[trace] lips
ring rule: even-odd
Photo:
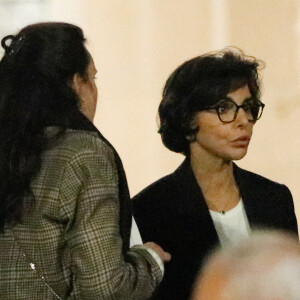
[[[250,141],[250,136],[244,135],[246,136],[241,136],[233,140],[231,143],[233,143],[234,146],[239,147],[247,147]]]

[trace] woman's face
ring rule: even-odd
[[[73,86],[80,100],[81,110],[84,115],[91,121],[93,122],[96,110],[98,93],[97,87],[95,83],[96,75],[97,71],[95,67],[93,59],[91,58],[90,62],[87,68],[86,76],[82,77],[77,74],[74,77],[73,82]]]
[[[199,111],[195,116],[195,122],[199,129],[196,135],[196,141],[191,143],[190,146],[191,154],[196,153],[203,152],[211,156],[219,158],[226,161],[237,160],[241,159],[246,155],[248,147],[252,134],[253,126],[254,124],[248,121],[248,117],[243,109],[239,109],[236,119],[230,123],[222,123],[219,119],[216,110]],[[236,104],[241,105],[246,99],[251,97],[251,96],[248,86],[240,88],[233,92],[228,93],[227,97],[234,101]]]

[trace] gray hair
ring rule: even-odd
[[[263,300],[277,299],[292,300],[296,300],[300,299],[300,249],[299,242],[296,236],[280,231],[260,231],[253,232],[250,238],[244,240],[239,243],[222,249],[218,249],[208,260],[206,265],[202,272],[205,276],[205,271],[210,268],[219,267],[226,278],[226,286],[223,293],[224,299]]]

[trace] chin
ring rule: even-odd
[[[245,157],[247,153],[247,149],[243,150],[245,149],[238,151],[232,155],[232,160],[239,160]]]
[[[247,149],[235,149],[234,151],[230,151],[230,152],[223,155],[222,157],[224,160],[225,161],[233,161],[242,159],[247,153]]]

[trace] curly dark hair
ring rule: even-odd
[[[71,87],[70,82],[76,72],[86,79],[86,71],[91,58],[84,45],[85,41],[82,30],[76,26],[65,23],[50,22],[30,25],[24,28],[15,36],[8,36],[2,39],[1,44],[6,51],[0,63],[0,190],[0,232],[4,232],[5,225],[17,223],[21,221],[24,210],[25,199],[29,199],[32,208],[35,201],[30,186],[32,181],[40,170],[42,153],[49,147],[50,140],[54,140],[66,129],[71,117],[79,112],[79,99]],[[55,136],[49,137],[45,131],[46,126],[57,124],[62,128]]]
[[[229,93],[247,85],[252,96],[260,99],[260,83],[258,70],[264,66],[263,62],[258,60],[253,57],[247,56],[239,49],[234,47],[230,47],[217,52],[211,52],[194,58],[185,62],[174,71],[167,80],[163,91],[162,100],[159,106],[158,112],[160,127],[158,131],[161,135],[162,140],[165,146],[172,151],[189,155],[189,144],[193,140],[198,129],[193,126],[192,122],[196,113],[207,107],[215,104],[221,99]]]

